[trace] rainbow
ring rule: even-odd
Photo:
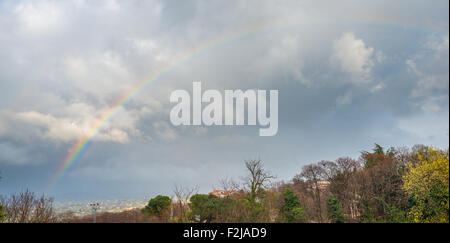
[[[70,148],[67,155],[57,169],[52,185],[52,186],[56,185],[67,172],[80,158],[87,149],[94,139],[100,132],[107,122],[111,120],[118,112],[120,108],[128,103],[144,89],[152,83],[156,81],[169,72],[178,66],[205,52],[234,41],[236,41],[279,27],[292,25],[291,20],[283,20],[269,24],[261,24],[255,27],[241,31],[228,37],[224,37],[207,42],[200,46],[189,51],[177,58],[170,64],[155,72],[124,95],[110,106],[100,117],[93,127]],[[426,28],[414,26],[403,23],[398,24],[391,21],[397,21],[390,19],[387,22],[385,18],[379,19],[370,18],[368,21],[357,21],[346,19],[341,19],[345,22],[350,22],[371,25],[391,26],[435,33],[443,32],[439,30],[434,30],[430,31]],[[286,23],[291,23],[287,25]]]
[[[249,30],[242,31],[230,37],[224,37],[207,42],[200,46],[175,59],[172,63],[155,72],[148,78],[141,82],[135,87],[111,105],[100,117],[93,127],[70,148],[68,153],[57,169],[55,178],[53,180],[52,186],[56,184],[67,172],[86,150],[92,142],[94,138],[98,135],[107,122],[111,120],[118,112],[120,108],[128,103],[151,83],[159,79],[167,73],[184,63],[197,56],[207,51],[229,43],[241,39],[254,35],[261,32],[268,31],[269,29],[284,25],[283,22],[278,22],[273,24],[267,25],[263,24]]]

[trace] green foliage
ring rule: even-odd
[[[192,216],[197,215],[200,217],[200,221],[203,222],[211,222],[214,218],[215,214],[219,207],[223,205],[222,201],[217,197],[213,195],[201,194],[194,194],[190,199],[190,204],[189,204],[191,211]]]
[[[384,161],[391,159],[395,156],[396,152],[396,150],[392,147],[386,150],[380,145],[376,143],[375,142],[375,146],[372,150],[372,154],[371,152],[364,151],[362,152],[362,156],[364,164],[365,169],[369,169],[378,165]]]
[[[234,199],[230,197],[220,198],[213,195],[199,194],[195,194],[190,199],[190,204],[189,204],[191,211],[190,216],[193,220],[196,216],[200,216],[200,222],[267,222],[268,218],[268,211],[262,203],[253,201],[250,197],[246,197]]]
[[[164,212],[169,209],[172,201],[168,196],[166,196],[159,195],[154,198],[151,199],[146,206],[142,210],[143,213],[150,216],[154,216],[161,217],[163,213]]]
[[[234,201],[235,205],[234,207],[241,209],[239,211],[245,212],[245,217],[240,218],[239,222],[248,222],[250,223],[263,222],[267,221],[269,217],[268,215],[268,211],[264,205],[260,202],[256,202],[249,198],[245,198],[243,199],[236,200]]]
[[[294,192],[290,188],[286,188],[284,194],[284,204],[282,208],[281,213],[286,221],[294,223],[295,222],[305,222],[307,217],[305,210],[302,208],[298,199]]]
[[[407,218],[407,212],[397,208],[398,207],[393,206],[388,208],[389,216],[389,223],[408,223],[412,222]]]
[[[4,213],[4,206],[0,205],[0,223],[3,222],[3,221],[6,216]]]
[[[378,219],[376,219],[373,217],[366,221],[366,222],[385,223],[411,223],[412,221],[408,219],[406,210],[402,210],[394,206],[389,206],[384,200],[380,199],[378,199],[383,205],[386,210],[387,214],[383,217]],[[369,212],[373,212],[370,209]]]
[[[409,162],[406,173],[403,176],[404,183],[403,188],[414,200],[414,204],[410,209],[408,213],[409,218],[417,222],[431,222],[435,223],[442,222],[449,222],[449,155],[448,151],[442,151],[429,148],[428,150],[418,154],[418,163]]]
[[[375,144],[375,148],[374,146],[373,153],[376,154],[382,155],[386,154],[384,152],[384,148],[378,144],[376,142]]]
[[[327,202],[327,207],[328,217],[332,223],[344,223],[345,221],[345,217],[342,210],[342,206],[341,203],[337,197],[333,196],[330,196]]]
[[[291,210],[290,217],[291,222],[297,223],[304,222],[306,221],[307,217],[305,210],[301,207],[296,207]]]
[[[168,220],[168,215],[172,202],[170,197],[159,195],[149,201],[142,211],[146,216],[156,216],[146,220],[154,220],[158,218],[165,222],[173,222],[246,223],[273,222],[273,216],[277,222],[287,222],[292,223],[307,222],[309,213],[311,217],[318,212],[319,222],[324,222],[320,219],[325,212],[317,197],[327,198],[326,205],[327,217],[332,223],[355,222],[384,223],[439,222],[449,222],[449,152],[435,149],[425,146],[415,147],[412,152],[392,148],[386,149],[376,143],[374,149],[361,153],[362,164],[349,158],[338,159],[336,162],[326,161],[319,162],[314,168],[315,175],[294,180],[291,184],[285,184],[274,190],[261,186],[274,178],[271,174],[263,170],[259,161],[245,163],[250,172],[247,182],[247,190],[238,191],[227,197],[217,197],[211,194],[195,194],[190,199],[188,209],[185,204],[180,207],[183,212]],[[0,205],[0,223],[12,219],[10,204]],[[310,187],[311,183],[318,179],[326,181],[328,188]],[[279,188],[286,188],[281,194]],[[297,194],[305,204],[301,204]],[[174,210],[175,215],[179,212]]]
[[[5,219],[7,215],[4,213],[5,209],[6,208],[2,205],[0,205],[0,223],[2,223]],[[0,181],[2,177],[1,176],[1,172],[0,175]]]
[[[373,149],[372,148],[373,154],[382,155],[390,156],[391,157],[395,155],[396,151],[396,149],[392,147],[391,147],[385,151],[385,149],[380,145],[376,143],[375,144],[375,145]],[[367,153],[366,151],[365,153]]]
[[[374,212],[374,208],[371,207],[366,205],[362,205],[363,211],[362,209],[362,214],[360,216],[360,221],[364,223],[373,223],[377,220],[375,220]]]
[[[284,202],[285,202],[284,206],[284,210],[287,211],[292,211],[294,208],[299,207],[300,207],[300,203],[297,197],[294,192],[290,188],[286,188],[284,194]]]

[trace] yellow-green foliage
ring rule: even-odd
[[[427,152],[418,155],[419,162],[415,164],[409,163],[406,173],[403,176],[404,183],[403,188],[413,198],[414,202],[408,214],[415,222],[431,222],[435,223],[440,222],[449,222],[449,157],[448,150],[445,152],[430,148]]]

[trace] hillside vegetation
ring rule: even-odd
[[[261,160],[250,160],[245,162],[247,176],[238,181],[230,178],[220,180],[220,189],[208,194],[197,194],[197,187],[175,187],[172,197],[161,195],[152,198],[144,208],[124,211],[119,213],[99,213],[96,217],[96,222],[205,222],[209,223],[222,222],[308,222],[331,223],[359,222],[420,223],[438,223],[449,222],[449,151],[421,145],[417,145],[411,148],[392,148],[386,149],[376,144],[372,151],[363,151],[358,159],[342,157],[332,161],[323,161],[303,166],[297,175],[287,182],[275,181],[276,177],[265,169]],[[93,222],[93,216],[75,217],[69,212],[64,214],[56,214],[52,207],[52,200],[44,197],[38,197],[27,191],[8,197],[2,197],[0,204],[0,221],[5,222]]]

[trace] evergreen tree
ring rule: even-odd
[[[172,200],[167,196],[158,195],[157,197],[151,199],[148,203],[142,210],[143,213],[150,216],[156,216],[160,218],[162,218],[164,212],[168,210],[170,207]]]
[[[332,223],[341,223],[345,222],[345,217],[342,211],[342,207],[341,203],[337,197],[333,196],[330,196],[327,203],[328,217]]]
[[[282,208],[282,214],[287,222],[305,222],[306,218],[306,213],[304,209],[302,208],[298,199],[294,192],[289,188],[286,188],[284,194],[284,204]]]

